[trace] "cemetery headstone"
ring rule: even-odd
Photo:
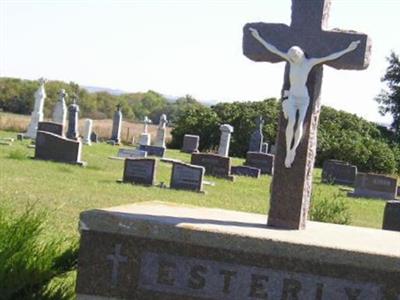
[[[80,214],[80,231],[81,235],[76,290],[78,300],[124,299],[163,300],[192,300],[196,299],[229,300],[281,299],[288,300],[328,300],[363,300],[400,299],[400,272],[399,268],[400,254],[399,232],[315,222],[310,221],[306,229],[300,232],[273,229],[265,226],[266,215],[156,202],[143,202],[131,205],[86,211]]]
[[[155,141],[155,146],[160,147],[164,147],[165,149],[166,145],[165,141],[166,139],[166,124],[168,123],[167,118],[165,114],[162,114],[160,118],[159,125],[157,131],[157,135]]]
[[[171,177],[170,183],[170,187],[174,189],[179,189],[190,190],[199,192],[203,192],[203,183],[205,168],[201,166],[197,166],[184,163],[177,162],[173,162],[172,172]]]
[[[66,104],[65,99],[67,96],[67,94],[64,89],[61,89],[59,93],[59,97],[57,103],[56,103],[53,111],[52,118],[53,122],[62,124],[64,129],[66,128],[67,122],[67,108]]]
[[[38,123],[43,121],[43,112],[45,97],[46,99],[45,86],[46,81],[43,77],[39,79],[39,84],[40,84],[39,88],[35,93],[34,97],[35,99],[34,108],[31,114],[31,120],[26,133],[25,136],[29,138],[34,139],[36,138],[36,133],[38,129]]]
[[[152,158],[126,158],[124,165],[123,182],[128,183],[132,183],[148,185],[154,185],[155,181],[156,171],[156,159]]]
[[[277,153],[277,149],[276,145],[271,145],[270,150],[270,154],[276,155]]]
[[[76,99],[74,99],[72,104],[69,106],[68,111],[68,127],[66,136],[70,139],[77,140],[79,136],[78,129],[79,115],[78,117],[79,111],[79,107],[76,102]]]
[[[261,170],[261,174],[267,174],[271,175],[273,174],[274,166],[274,155],[258,152],[247,152],[246,156],[246,160],[244,164],[245,166],[249,166],[253,167],[258,168]]]
[[[120,144],[121,140],[122,121],[122,117],[121,106],[119,103],[117,106],[117,109],[114,114],[112,128],[112,134],[110,140],[115,145],[116,145]]]
[[[92,131],[91,136],[90,134],[90,139],[92,143],[98,143],[98,136],[96,132]]]
[[[218,150],[218,154],[221,156],[228,157],[229,155],[229,150],[230,144],[231,134],[234,130],[234,129],[231,125],[227,124],[222,124],[219,129],[220,129],[221,133],[220,142]]]
[[[161,147],[149,145],[139,145],[139,150],[147,152],[148,155],[151,156],[164,157],[166,149],[165,147]]]
[[[346,162],[341,161],[337,160],[327,160],[323,162],[322,178],[322,182],[348,185],[352,185],[354,184],[357,172],[357,167]]]
[[[142,134],[140,135],[139,144],[140,145],[150,145],[151,143],[151,135],[152,134],[148,133],[148,124],[151,124],[152,122],[146,115],[143,121],[144,126]]]
[[[234,176],[231,173],[231,158],[209,153],[192,153],[191,158],[191,164],[194,165],[202,166],[206,169],[206,174],[212,176],[225,178],[230,180],[234,180]]]
[[[258,168],[247,166],[232,166],[231,169],[231,174],[234,175],[245,176],[257,178],[260,178],[261,170]]]
[[[276,143],[277,148],[275,160],[275,165],[271,190],[270,207],[268,217],[268,225],[277,227],[295,229],[304,229],[308,214],[312,185],[312,178],[316,147],[317,126],[320,109],[320,95],[323,64],[339,69],[364,69],[368,66],[371,44],[368,36],[354,31],[326,30],[330,4],[328,0],[309,1],[293,0],[292,5],[291,25],[272,23],[250,23],[245,25],[243,31],[243,54],[254,61],[266,61],[274,63],[286,60],[286,64],[282,94],[283,98]]]
[[[262,145],[261,152],[264,153],[268,153],[268,143],[262,143]]]
[[[86,165],[86,163],[81,160],[82,145],[80,141],[73,140],[65,138],[57,134],[49,132],[42,131],[38,131],[37,133],[35,149],[35,159],[48,160],[73,164]]]
[[[349,196],[359,197],[376,198],[384,199],[389,200],[393,200],[396,198],[397,190],[397,178],[392,177],[378,174],[366,173],[359,172],[356,176],[354,192],[350,192]]]
[[[183,140],[182,152],[191,153],[197,153],[200,151],[198,150],[200,137],[197,135],[195,135],[185,134]]]
[[[147,156],[147,152],[141,150],[129,148],[120,148],[118,152],[118,157],[123,158],[146,158]]]
[[[62,136],[64,132],[64,129],[62,124],[61,123],[49,122],[39,122],[38,125],[38,130],[42,131],[51,132],[58,135]]]
[[[261,116],[256,119],[256,129],[251,135],[250,140],[249,147],[248,151],[253,152],[260,152],[262,151],[263,137],[262,128],[263,130],[264,121],[262,117]]]
[[[83,143],[87,145],[91,145],[91,139],[92,129],[93,121],[90,119],[85,119],[84,128],[83,139]]]
[[[382,229],[387,230],[400,231],[400,201],[394,200],[390,200],[386,202],[383,220],[383,224]]]

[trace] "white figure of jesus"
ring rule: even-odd
[[[293,46],[286,52],[281,51],[273,45],[268,43],[262,38],[257,30],[253,28],[249,28],[252,36],[262,44],[266,49],[282,58],[288,62],[290,66],[289,75],[290,88],[287,92],[288,99],[282,102],[282,109],[285,117],[288,121],[286,129],[286,150],[285,167],[290,168],[295,158],[297,148],[301,140],[303,132],[303,123],[310,102],[310,98],[306,84],[310,72],[314,66],[323,63],[327,61],[334,60],[355,49],[359,46],[360,41],[352,41],[346,49],[333,53],[325,57],[317,58],[307,58],[301,48],[297,46]],[[296,131],[294,127],[296,123],[296,115],[298,111],[299,116]],[[293,148],[291,146],[293,140]]]

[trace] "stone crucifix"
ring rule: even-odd
[[[122,256],[121,253],[122,244],[115,244],[114,254],[111,254],[107,255],[107,260],[110,260],[112,263],[111,283],[113,287],[117,286],[118,281],[119,265],[120,263],[124,262],[124,263],[128,261],[128,259],[126,256]]]
[[[271,192],[270,209],[268,219],[268,225],[284,228],[301,229],[305,227],[310,202],[312,182],[312,176],[316,147],[317,127],[320,108],[320,94],[323,68],[321,64],[326,64],[337,69],[364,69],[368,66],[371,43],[367,35],[351,31],[325,31],[329,14],[330,0],[292,0],[292,10],[291,25],[267,23],[249,23],[244,26],[243,47],[243,54],[254,61],[265,61],[273,63],[287,61],[286,65],[282,93],[283,98],[288,97],[282,103],[282,113],[280,117],[276,144],[277,150]]]

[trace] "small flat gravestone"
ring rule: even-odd
[[[400,201],[394,200],[390,200],[386,202],[385,210],[384,213],[383,224],[382,229],[387,230],[400,231]]]
[[[64,131],[63,124],[54,122],[39,122],[38,125],[38,130],[42,131],[49,132],[62,136],[64,135]]]
[[[36,141],[35,148],[35,159],[48,160],[73,164],[86,165],[86,162],[81,161],[82,143],[79,141],[68,139],[56,134],[49,132],[41,131],[37,131]]]
[[[182,152],[191,153],[197,153],[200,151],[198,150],[200,137],[198,135],[194,135],[186,134],[184,136],[182,149],[181,150]]]
[[[245,176],[257,178],[260,178],[261,170],[258,168],[247,166],[232,166],[231,169],[231,174],[234,175]]]
[[[118,157],[123,158],[146,158],[147,156],[147,152],[142,150],[126,148],[120,148],[118,152]]]
[[[356,177],[355,186],[354,192],[347,193],[349,196],[358,197],[374,198],[378,198],[388,200],[393,200],[396,198],[397,188],[397,178],[392,177],[384,175],[367,173],[363,173],[359,172]]]
[[[123,181],[125,183],[132,183],[150,185],[155,185],[156,163],[156,159],[150,158],[126,158],[124,166]]]
[[[182,189],[195,191],[199,192],[203,192],[203,183],[205,168],[201,166],[197,166],[178,162],[174,162],[173,164],[170,185],[171,188],[176,189]]]
[[[246,159],[244,165],[253,167],[261,169],[261,174],[267,174],[272,175],[274,166],[274,155],[270,154],[263,153],[257,152],[247,152]]]
[[[161,147],[149,145],[139,145],[139,150],[144,151],[146,151],[149,156],[151,156],[164,157],[166,149],[165,147]]]
[[[193,153],[191,157],[191,164],[194,165],[202,166],[206,169],[206,174],[217,177],[225,178],[234,181],[234,176],[230,173],[231,167],[231,158],[215,154],[207,153]]]
[[[341,161],[337,160],[327,160],[323,162],[322,178],[322,182],[327,183],[331,183],[348,185],[352,185],[354,184],[357,172],[357,167],[346,162]]]

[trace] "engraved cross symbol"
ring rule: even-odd
[[[127,262],[127,257],[121,255],[121,249],[122,245],[120,244],[116,244],[114,254],[111,254],[107,255],[107,260],[111,260],[113,265],[112,264],[111,282],[112,286],[116,286],[117,285],[118,277],[118,272],[119,264],[122,262]]]

